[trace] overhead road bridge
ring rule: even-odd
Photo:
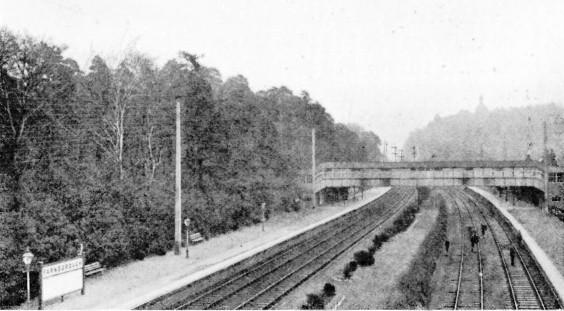
[[[368,163],[336,162],[322,163],[317,167],[314,185],[314,191],[318,202],[322,203],[331,197],[335,197],[335,193],[342,193],[344,189],[366,189],[372,187],[407,186],[422,186],[437,187],[460,186],[493,187],[528,187],[538,190],[546,195],[551,193],[550,189],[555,189],[557,179],[561,185],[564,180],[558,180],[557,176],[564,176],[563,169],[556,167],[548,167],[539,162],[527,161],[430,161],[428,162],[378,162]],[[549,187],[549,179],[552,187]]]

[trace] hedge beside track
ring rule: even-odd
[[[402,275],[398,284],[398,289],[401,291],[402,295],[391,302],[391,308],[396,309],[409,309],[427,307],[430,301],[432,290],[431,286],[432,276],[436,267],[436,262],[442,251],[442,246],[446,238],[448,214],[444,199],[441,197],[438,217],[433,228],[428,234],[422,244],[415,258],[407,272]]]
[[[343,271],[343,277],[347,279],[351,277],[353,272],[357,269],[356,265],[352,266],[351,264],[355,263],[359,266],[371,266],[375,262],[374,255],[380,249],[383,244],[397,234],[403,232],[412,224],[420,210],[419,206],[417,202],[414,202],[404,207],[399,216],[395,217],[392,224],[384,226],[385,230],[381,233],[374,236],[372,245],[366,250],[356,252],[353,256],[354,260],[346,264]]]

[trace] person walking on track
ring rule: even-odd
[[[445,244],[444,242],[446,252],[448,253],[450,245],[450,241],[449,240],[445,240]]]
[[[515,252],[514,248],[512,246],[510,249],[510,256],[511,262],[511,266],[514,266]]]
[[[478,244],[479,242],[479,238],[477,234],[473,234],[471,238],[471,249],[473,253],[474,251],[474,246]]]

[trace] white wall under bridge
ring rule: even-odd
[[[314,185],[316,193],[326,188],[355,187],[367,188],[377,186],[466,186],[533,187],[544,192],[546,184],[545,170],[549,170],[540,163],[528,161],[472,161],[450,162],[391,162],[369,163],[342,163],[333,162],[319,164]]]

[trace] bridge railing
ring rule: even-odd
[[[315,192],[327,187],[346,187],[364,185],[449,185],[502,186],[529,186],[544,191],[545,174],[543,166],[533,162],[506,161],[496,162],[487,162],[458,162],[463,167],[456,167],[457,162],[425,162],[386,163],[323,163],[319,165],[315,180]],[[501,165],[512,165],[505,168]],[[469,166],[473,163],[476,167]],[[421,165],[429,165],[428,168]]]

